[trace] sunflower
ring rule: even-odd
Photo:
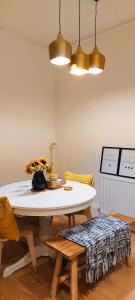
[[[26,167],[25,172],[28,174],[32,174],[33,172],[32,168],[30,164],[29,163]]]
[[[36,159],[31,161],[30,162],[26,167],[25,171],[27,174],[31,174],[36,171],[42,170],[43,171],[44,169],[48,169],[49,165],[48,164],[47,158],[45,157],[40,157]]]
[[[38,157],[37,160],[39,162],[46,168],[48,167],[48,161],[46,157]]]
[[[28,174],[32,174],[34,171],[32,164],[32,160],[26,167],[25,172]]]

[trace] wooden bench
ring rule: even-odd
[[[135,232],[135,218],[127,216],[128,215],[124,215],[116,212],[110,212],[107,214],[111,216],[125,221],[130,225],[131,231]]]
[[[56,262],[53,277],[50,294],[50,298],[48,299],[56,299],[57,290],[59,284],[64,283],[69,287],[70,287],[70,290],[71,300],[77,300],[78,298],[77,293],[78,295],[77,276],[77,272],[80,271],[86,267],[86,263],[79,266],[77,266],[78,257],[82,254],[86,252],[85,248],[62,237],[55,237],[48,241],[45,241],[44,244],[52,249],[56,252]],[[135,222],[135,218],[131,218],[117,213],[110,212],[109,215],[126,221],[130,224],[134,223]],[[61,274],[62,265],[62,261],[64,257],[65,258],[70,262],[70,271],[71,272],[67,271],[66,272]]]
[[[77,300],[77,290],[78,292],[77,283],[77,274],[78,270],[77,263],[78,257],[82,254],[86,252],[86,251],[85,247],[83,247],[68,240],[62,237],[57,237],[45,242],[45,245],[56,251],[56,262],[53,277],[50,294],[50,299],[55,299],[57,293],[58,285],[62,283],[63,282],[68,286],[70,287],[71,300]],[[70,272],[66,272],[61,275],[61,271],[63,258],[66,258],[70,263]],[[70,277],[70,282],[69,280]]]

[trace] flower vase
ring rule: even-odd
[[[32,186],[33,190],[44,190],[47,186],[47,181],[44,175],[43,171],[39,170],[40,171],[36,171],[34,174],[32,181]]]

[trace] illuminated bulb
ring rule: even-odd
[[[59,33],[57,39],[50,44],[49,46],[49,50],[50,62],[53,64],[60,66],[66,65],[70,63],[71,59],[72,49],[70,43],[64,39],[61,33]]]
[[[55,65],[61,66],[69,64],[71,60],[68,58],[62,56],[58,56],[60,57],[52,58],[50,61],[51,63]]]
[[[104,55],[102,55],[99,51],[97,47],[95,47],[93,51],[89,56],[89,72],[90,74],[94,74],[94,75],[102,73],[104,71],[105,63],[105,59]]]
[[[88,70],[87,70],[77,67],[75,64],[71,66],[70,69],[70,74],[78,76],[82,76],[86,74],[88,74]]]
[[[78,47],[77,51],[73,54],[71,58],[71,62],[69,66],[70,68],[70,74],[78,76],[82,76],[88,74],[89,61],[88,56],[86,53],[84,53],[81,47],[82,46],[78,46]]]
[[[95,74],[93,75],[99,74],[103,72],[103,70],[95,67],[91,68],[89,70],[90,75],[91,74]]]

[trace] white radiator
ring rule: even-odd
[[[130,179],[126,178],[118,177],[107,175],[101,174],[100,179],[101,177],[101,210],[105,212],[110,211],[114,211],[125,214],[132,217],[135,217],[135,180]]]

